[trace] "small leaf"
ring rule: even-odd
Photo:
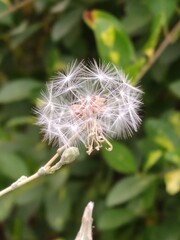
[[[178,148],[179,149],[175,149],[175,150],[170,152],[166,152],[165,157],[164,155],[165,160],[176,165],[178,167],[180,167],[180,149]]]
[[[137,196],[141,193],[154,182],[155,178],[156,179],[154,175],[136,175],[138,176],[133,176],[127,177],[120,181],[116,183],[110,191],[107,197],[106,202],[108,206],[113,206],[124,203],[125,202]]]
[[[12,49],[15,49],[16,48],[23,43],[34,34],[42,27],[42,24],[41,23],[37,23],[26,27],[23,32],[12,37],[11,42],[10,40],[10,45]]]
[[[10,152],[2,152],[1,150],[0,159],[0,172],[10,178],[15,180],[23,175],[28,175],[28,169],[25,163],[16,153]]]
[[[153,119],[148,119],[145,123],[145,129],[148,136],[151,139],[158,145],[165,149],[165,150],[172,151],[177,147],[179,146],[179,139],[175,132],[170,123],[164,120],[160,119],[155,119],[151,118]]]
[[[169,88],[172,93],[179,99],[180,99],[180,80],[178,80],[174,82],[169,85]]]
[[[128,173],[132,173],[136,171],[136,166],[134,157],[130,150],[125,146],[124,145],[117,142],[113,141],[113,150],[112,152],[108,152],[106,149],[102,149],[102,151],[103,157],[110,167],[119,172]]]
[[[18,35],[22,33],[26,30],[28,26],[28,22],[25,20],[26,21],[22,21],[18,26],[14,28],[9,32],[9,36],[12,36],[10,37]]]
[[[163,21],[163,25],[166,25],[167,22],[171,17],[175,11],[176,9],[176,5],[178,1],[179,0],[170,0],[172,1],[166,0],[152,0],[150,1],[144,1],[144,3],[148,8],[153,15],[156,16],[160,16],[161,14]]]
[[[34,122],[33,118],[30,116],[23,116],[21,117],[15,117],[9,120],[6,124],[6,126],[11,128],[14,127],[20,126],[26,124],[33,124]]]
[[[33,91],[39,90],[41,85],[41,84],[36,81],[32,79],[22,79],[18,80],[14,80],[11,82],[6,83],[0,90],[0,104],[3,104],[21,100],[29,98],[32,96]]]
[[[166,191],[171,195],[173,195],[179,192],[180,190],[180,169],[176,169],[178,170],[174,170],[169,172],[164,175],[164,178],[166,186]]]
[[[13,207],[14,203],[14,198],[12,194],[11,193],[6,195],[5,195],[1,197],[0,198],[0,222],[3,222],[9,215]]]
[[[159,150],[153,150],[155,151],[150,151],[152,152],[148,153],[147,160],[146,160],[143,168],[146,172],[148,170],[157,163],[162,156],[163,155],[163,151]]]
[[[58,41],[62,38],[68,33],[73,30],[78,22],[81,18],[82,10],[78,8],[78,9],[73,10],[69,12],[64,15],[56,22],[55,23],[52,28],[51,36],[53,41]]]
[[[133,220],[136,216],[132,211],[124,208],[116,208],[114,209],[107,209],[104,211],[102,213],[98,219],[97,225],[100,230],[110,230],[115,229],[124,225],[128,223]]]
[[[66,9],[70,3],[70,0],[63,0],[59,2],[58,2],[51,8],[50,12],[53,13],[60,13],[66,10]]]
[[[180,121],[180,112],[178,111],[173,111],[175,110],[166,112],[165,116],[164,114],[165,120],[166,120],[170,123],[175,132],[179,138],[180,140],[180,123],[179,125]]]
[[[71,202],[71,200],[67,192],[67,191],[68,190],[63,187],[61,187],[61,189],[58,194],[52,194],[46,198],[46,218],[48,223],[54,230],[58,231],[62,231],[65,227],[65,225],[69,216],[70,212]]]

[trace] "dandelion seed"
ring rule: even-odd
[[[141,122],[139,115],[139,111],[142,104],[141,97],[143,92],[137,87],[131,85],[128,79],[122,71],[117,69],[116,65],[110,64],[97,63],[95,60],[86,65],[81,61],[78,65],[75,61],[67,67],[65,73],[59,73],[46,85],[46,89],[42,94],[41,105],[36,111],[38,118],[37,124],[41,126],[44,134],[44,139],[60,146],[64,145],[68,147],[77,145],[81,142],[86,148],[89,155],[94,149],[99,150],[104,142],[108,145],[107,150],[112,150],[112,145],[108,139],[113,137],[118,138],[125,138],[132,135],[133,131],[137,131],[138,127]]]

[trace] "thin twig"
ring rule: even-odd
[[[167,35],[153,56],[147,64],[145,65],[137,76],[135,80],[135,82],[137,82],[142,78],[155,62],[161,55],[168,46],[170,44],[174,41],[177,35],[180,31],[180,21],[178,22],[177,22],[175,26],[173,28]]]
[[[32,175],[28,177],[26,176],[21,176],[18,180],[14,182],[9,186],[1,191],[0,192],[0,197],[26,184],[33,181],[38,178],[44,175],[52,174],[53,173],[62,167],[63,165],[68,164],[72,162],[77,158],[79,154],[79,150],[77,148],[73,147],[70,147],[65,150],[64,149],[65,148],[60,148],[58,149],[56,154],[42,167],[40,167],[38,171]],[[60,155],[61,155],[61,159],[55,165],[51,166]],[[62,154],[63,149],[64,151]]]
[[[18,4],[10,6],[8,10],[5,11],[0,14],[0,18],[4,17],[13,12],[14,12],[19,9],[23,7],[33,1],[35,0],[25,0],[23,1],[18,3]]]

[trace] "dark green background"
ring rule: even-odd
[[[104,148],[98,153],[87,156],[84,149],[80,149],[81,154],[77,162],[65,167],[53,175],[42,178],[5,196],[0,199],[0,240],[6,240],[56,240],[69,240],[74,239],[79,228],[84,207],[90,200],[95,202],[93,235],[94,239],[103,240],[180,240],[180,166],[180,39],[180,30],[174,37],[171,31],[179,21],[180,9],[178,0],[74,0],[35,0],[30,2],[23,7],[3,16],[1,14],[22,1],[0,0],[0,189],[6,187],[22,175],[31,175],[55,153],[56,149],[41,141],[40,129],[34,125],[33,109],[37,104],[37,98],[46,81],[56,72],[63,69],[71,61],[75,59],[100,59],[115,63],[127,73],[134,83],[138,82],[145,93],[143,97],[144,104],[141,114],[143,122],[138,132],[131,139],[116,141],[112,141],[114,148],[112,152],[107,152]],[[161,53],[162,41],[166,43],[171,36],[172,43]],[[160,55],[154,65],[150,64],[158,53],[160,46]],[[141,74],[146,65],[148,70],[145,74]]]

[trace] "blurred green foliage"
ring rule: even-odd
[[[36,98],[50,76],[55,72],[64,68],[68,62],[74,59],[101,59],[115,63],[118,67],[122,67],[135,83],[139,80],[144,92],[144,109],[141,114],[143,119],[143,123],[139,131],[130,139],[119,141],[113,141],[114,150],[108,153],[104,148],[100,153],[95,153],[88,157],[82,148],[79,160],[70,166],[65,167],[53,175],[42,178],[5,196],[0,199],[0,240],[28,240],[49,239],[69,240],[74,239],[80,225],[80,221],[83,210],[89,200],[95,201],[94,222],[94,239],[103,240],[180,240],[180,202],[179,198],[180,184],[180,90],[180,32],[172,36],[171,31],[179,20],[180,9],[178,0],[112,0],[35,0],[30,1],[22,7],[11,12],[6,12],[21,1],[0,0],[0,188],[3,189],[20,176],[32,174],[54,154],[55,149],[42,142],[39,130],[34,124],[32,109],[37,103]],[[172,37],[172,44],[166,47],[165,51],[161,51],[155,64],[151,64],[161,43]],[[148,72],[141,72],[147,67]]]

